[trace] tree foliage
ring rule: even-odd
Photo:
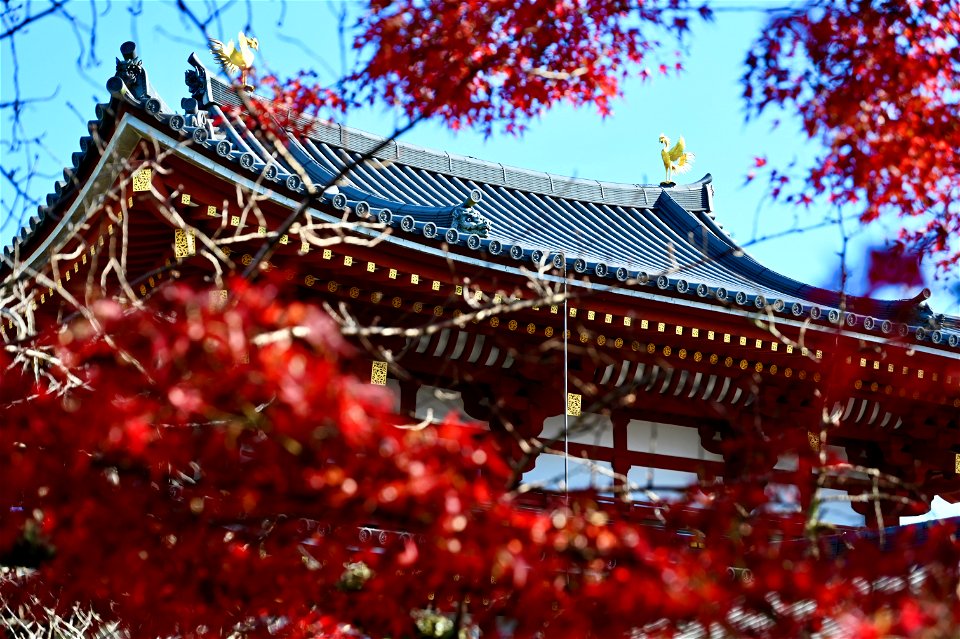
[[[35,350],[48,354],[48,375],[37,380],[34,371],[4,354],[4,426],[0,431],[0,550],[7,564],[34,566],[26,576],[0,582],[0,595],[10,606],[48,607],[66,616],[77,605],[118,623],[133,636],[220,636],[235,631],[251,636],[415,636],[419,628],[478,626],[487,635],[584,637],[625,635],[645,626],[651,634],[667,634],[690,623],[718,624],[737,635],[798,637],[832,622],[911,636],[953,622],[959,553],[953,525],[936,525],[878,540],[876,534],[821,537],[804,528],[807,516],[770,511],[769,472],[747,464],[742,477],[725,482],[704,482],[676,504],[661,503],[652,522],[636,521],[590,492],[573,493],[532,511],[513,487],[509,458],[493,433],[450,419],[436,426],[411,428],[389,410],[388,396],[347,374],[351,353],[324,312],[306,303],[282,301],[275,284],[235,284],[224,307],[182,285],[164,285],[148,306],[135,310],[105,299],[92,305],[90,315],[38,340]],[[787,481],[810,482],[815,455],[807,447],[809,462]],[[768,450],[797,444],[792,434],[767,444]],[[747,451],[759,444],[747,435],[739,441]],[[372,526],[379,543],[364,542]]]
[[[793,196],[805,204],[817,196],[825,196],[832,202],[856,206],[864,223],[885,215],[905,218],[901,236],[923,254],[935,257],[940,270],[948,270],[960,260],[960,206],[960,98],[957,91],[960,67],[960,4],[935,0],[840,0],[810,3],[805,9],[774,17],[748,54],[744,86],[748,107],[757,114],[773,106],[794,110],[802,117],[806,135],[823,143],[824,151],[818,155]],[[786,178],[782,172],[772,176],[774,189],[782,190]]]
[[[350,375],[352,351],[320,308],[291,299],[281,282],[233,282],[227,304],[211,303],[209,292],[168,283],[143,307],[102,298],[72,320],[0,352],[0,563],[24,569],[0,575],[0,600],[40,615],[89,609],[135,636],[453,636],[466,627],[515,637],[665,635],[693,627],[718,629],[733,636],[794,637],[824,631],[860,636],[934,636],[949,633],[960,616],[956,525],[938,524],[895,532],[841,533],[824,529],[816,518],[822,477],[840,475],[869,484],[886,499],[904,499],[900,481],[811,450],[805,432],[742,431],[724,453],[741,463],[737,476],[705,479],[676,502],[634,508],[588,491],[550,497],[533,509],[518,488],[510,441],[457,420],[413,428],[391,410],[391,398]],[[860,204],[866,221],[889,212],[922,220],[904,231],[904,238],[950,265],[960,256],[949,238],[957,233],[957,4],[844,0],[775,15],[750,54],[745,82],[748,104],[758,112],[777,105],[799,110],[809,136],[823,139],[828,149],[796,197]],[[259,118],[274,125],[281,109],[314,115],[327,107],[345,110],[360,93],[399,106],[412,121],[437,117],[450,126],[516,130],[554,103],[593,104],[604,115],[628,73],[641,73],[662,45],[649,35],[686,32],[690,16],[710,17],[709,9],[678,0],[640,3],[499,0],[461,3],[374,0],[354,46],[368,53],[364,68],[339,87],[321,87],[307,74],[277,85],[277,103],[260,103]],[[776,487],[794,485],[803,499],[783,512]],[[771,470],[781,454],[798,458],[795,472]]]
[[[620,95],[620,82],[633,74],[649,77],[651,60],[663,45],[652,35],[669,36],[670,32],[683,33],[688,27],[689,0],[653,1],[636,4],[625,1],[494,0],[485,2],[401,1],[374,0],[363,20],[354,46],[373,49],[357,80],[372,89],[375,97],[400,106],[410,118],[439,118],[452,128],[477,127],[489,134],[498,125],[509,131],[521,130],[525,122],[558,103],[595,106],[601,116],[610,113],[612,100]],[[700,11],[703,16],[710,16],[705,6]],[[661,73],[669,70],[661,61]]]

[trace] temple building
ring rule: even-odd
[[[834,422],[827,444],[838,457],[891,474],[951,501],[960,497],[960,318],[934,314],[925,303],[929,291],[908,300],[882,301],[825,290],[790,279],[757,263],[727,234],[714,215],[714,185],[709,174],[692,184],[667,187],[561,177],[423,148],[283,111],[286,128],[258,136],[247,125],[264,98],[236,91],[213,76],[194,54],[188,61],[184,96],[176,110],[153,90],[134,43],[123,44],[116,75],[108,80],[110,102],[100,105],[63,178],[3,256],[8,305],[0,336],[8,341],[69,313],[66,295],[82,301],[91,285],[128,298],[146,298],[160,284],[175,277],[222,286],[218,273],[250,267],[285,276],[302,299],[328,303],[365,346],[357,373],[397,390],[398,409],[417,419],[439,419],[452,409],[476,427],[540,440],[544,446],[526,460],[523,480],[545,491],[594,485],[613,499],[629,494],[638,517],[650,508],[651,493],[667,499],[701,478],[735,475],[738,461],[724,458],[724,442],[751,425],[802,430],[817,449],[825,416]],[[848,526],[868,525],[862,506],[836,501],[826,519]],[[785,458],[773,462],[782,469],[795,462]]]

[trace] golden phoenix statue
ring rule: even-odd
[[[685,140],[681,135],[673,147],[669,149],[670,139],[664,134],[660,134],[659,141],[663,146],[661,153],[666,176],[660,186],[676,186],[672,178],[674,174],[683,174],[687,172],[691,169],[695,156],[692,152],[685,151]]]
[[[221,41],[210,38],[209,43],[209,49],[219,63],[224,72],[230,75],[240,72],[240,79],[247,91],[254,90],[246,81],[248,72],[252,68],[254,59],[254,51],[259,51],[259,44],[257,38],[247,37],[241,30],[238,35],[238,46],[231,40],[225,45]]]

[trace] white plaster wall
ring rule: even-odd
[[[425,385],[420,387],[417,393],[415,413],[416,418],[420,420],[429,420],[433,423],[440,423],[451,413],[456,414],[461,421],[469,422],[473,425],[487,427],[486,422],[479,422],[466,413],[461,392]]]
[[[697,473],[663,469],[634,466],[628,471],[627,478],[631,488],[631,498],[635,501],[652,501],[652,496],[644,490],[650,488],[661,500],[672,501],[680,498],[684,489],[698,481]]]
[[[569,442],[575,443],[607,447],[612,448],[614,444],[612,423],[609,417],[596,414],[585,413],[579,417],[567,417],[569,432]],[[543,441],[557,440],[557,445],[563,445],[564,415],[558,415],[546,419],[539,437]]]
[[[568,442],[606,447],[613,447],[612,424],[610,418],[600,415],[586,413],[579,417],[567,417],[569,430]],[[612,494],[612,466],[607,462],[593,461],[588,465],[571,458],[568,467],[569,490],[593,488],[600,490],[604,494]],[[562,491],[564,486],[564,459],[562,455],[543,453],[537,457],[534,469],[524,474],[522,481],[547,490]],[[545,419],[539,438],[543,442],[559,450],[563,449],[564,415],[558,415]],[[607,472],[598,472],[597,468],[603,468]]]
[[[630,420],[627,426],[628,449],[633,451],[655,453],[694,459],[705,460],[722,461],[722,456],[708,451],[702,447],[699,434],[696,428],[639,420]]]
[[[628,448],[633,451],[654,453],[701,460],[722,461],[722,456],[705,450],[701,444],[698,431],[694,428],[632,419],[627,426]],[[631,498],[636,501],[651,501],[651,495],[643,490],[650,487],[661,500],[671,501],[680,499],[683,490],[698,481],[697,473],[682,471],[634,466],[629,470],[627,479],[631,487]],[[569,442],[613,448],[612,423],[608,417],[590,414],[578,418],[568,417],[571,430]],[[534,468],[523,476],[523,482],[546,490],[563,491],[564,467],[562,455],[543,453],[537,459]],[[821,521],[846,526],[865,526],[864,517],[856,513],[848,502],[829,499],[846,493],[833,489],[825,489],[822,494],[826,499],[821,505]],[[587,488],[609,489],[613,484],[611,477],[571,460],[569,466],[569,486],[571,490]],[[770,512],[797,512],[799,508],[799,491],[792,485],[771,483],[766,489],[773,502],[769,507]],[[555,448],[562,449],[564,416],[558,415],[545,420],[540,436],[543,441],[556,439]],[[781,456],[776,469],[791,470],[796,468],[796,456]],[[830,446],[830,453],[838,459],[847,459],[844,448]],[[594,462],[597,466],[612,470],[607,462]]]
[[[632,419],[627,426],[628,449],[640,452],[648,452],[702,460],[722,460],[721,456],[709,452],[701,446],[698,432],[695,428]],[[628,482],[642,487],[653,486],[661,488],[657,496],[667,500],[679,498],[682,490],[698,480],[696,473],[663,469],[650,469],[643,467],[633,467],[628,473]],[[614,444],[612,423],[609,417],[595,414],[585,414],[578,418],[569,417],[569,442],[612,448]],[[547,489],[557,490],[563,483],[563,456],[544,453],[538,457],[535,468],[524,475],[523,482],[535,482]],[[596,487],[610,487],[613,483],[611,479],[582,467],[571,460],[569,477],[571,488]],[[555,440],[554,448],[561,449],[563,440],[564,415],[557,415],[545,420],[540,436],[543,441]],[[649,496],[642,491],[634,491],[633,498],[640,501],[649,501]],[[611,469],[607,462],[595,462],[601,466]]]
[[[578,490],[592,488],[600,490],[604,494],[612,495],[613,480],[612,475],[612,468],[608,462],[593,462],[589,465],[581,463],[574,459],[569,459],[568,484],[570,490]],[[535,467],[523,475],[522,482],[536,488],[554,491],[562,491],[564,487],[564,459],[562,455],[543,453],[537,457]]]
[[[866,525],[864,516],[855,512],[848,501],[831,499],[834,497],[848,495],[847,491],[835,489],[823,489],[820,494],[825,500],[821,502],[819,518],[822,522],[836,525],[857,527]],[[764,490],[771,501],[767,508],[772,512],[788,513],[800,511],[800,497],[799,490],[796,486],[789,484],[771,483]],[[795,471],[798,466],[797,456],[793,454],[779,456],[775,469],[787,471]],[[846,462],[848,458],[845,448],[837,446],[828,445],[827,450],[830,457]]]
[[[847,495],[847,491],[832,489],[823,489],[820,494],[825,500],[821,502],[820,511],[820,520],[826,523],[830,523],[838,525],[860,527],[866,525],[865,517],[855,512],[849,501],[831,501],[830,496],[842,496]]]
[[[399,413],[400,407],[400,385],[398,380],[390,378],[387,379],[386,387],[392,391],[393,397],[393,410],[395,413]]]

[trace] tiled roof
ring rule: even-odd
[[[923,302],[928,292],[912,300],[884,301],[848,296],[804,284],[763,267],[736,245],[713,217],[713,186],[709,175],[692,184],[666,188],[655,185],[619,184],[555,176],[427,149],[325,122],[300,120],[308,134],[289,135],[289,151],[315,185],[327,188],[320,201],[364,219],[372,216],[422,243],[463,247],[489,262],[549,265],[614,286],[651,287],[659,293],[741,307],[746,311],[766,310],[789,318],[844,325],[849,330],[911,337],[960,351],[960,321],[933,315]],[[305,193],[300,175],[282,158],[274,158],[238,119],[227,117],[220,106],[242,106],[231,88],[210,75],[194,55],[189,59],[204,89],[182,102],[187,113],[172,113],[158,97],[142,90],[138,100],[114,77],[109,84],[116,102],[123,100],[155,116],[158,128],[172,130],[198,147],[207,147],[239,171],[256,174],[275,188]],[[489,233],[468,234],[453,228],[453,217],[472,197],[475,210],[491,224]],[[57,194],[47,198],[50,206],[57,204]],[[25,240],[40,219],[22,234]],[[74,154],[75,167],[84,160]],[[111,109],[97,108],[101,117]]]

